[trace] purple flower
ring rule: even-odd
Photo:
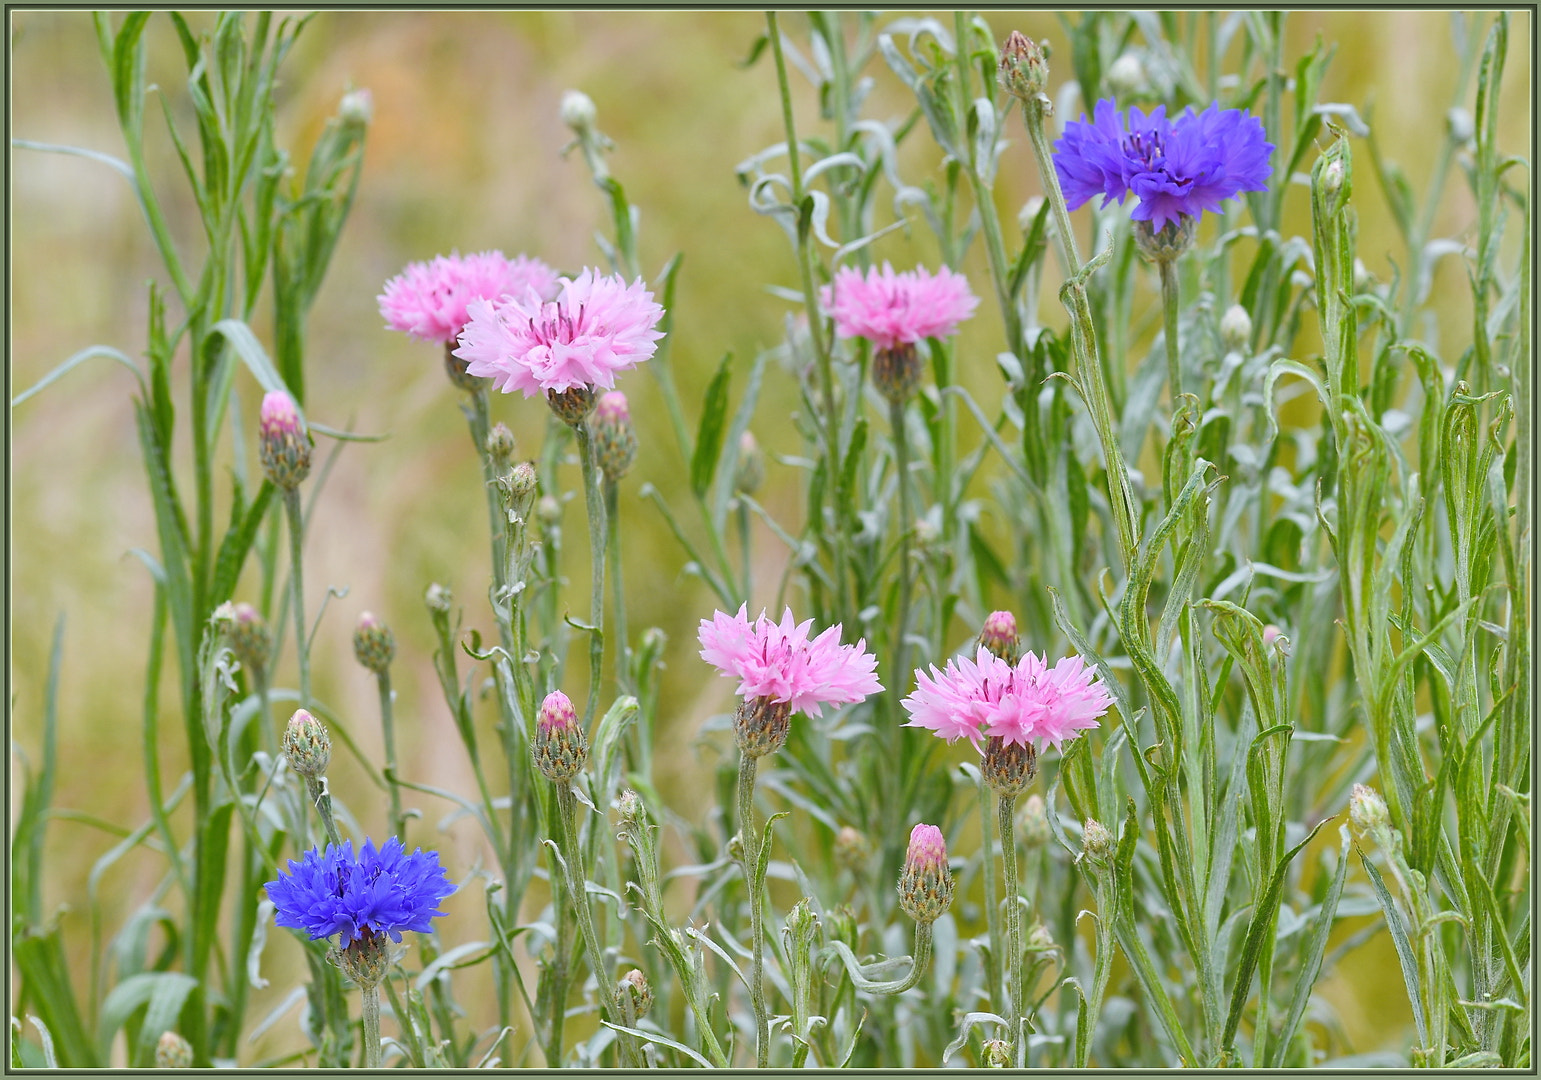
[[[1164,104],[1147,115],[1132,105],[1122,117],[1111,99],[1097,102],[1092,119],[1071,122],[1055,145],[1054,164],[1070,210],[1101,194],[1103,207],[1132,193],[1139,200],[1131,215],[1157,231],[1185,216],[1196,217],[1205,211],[1218,211],[1222,202],[1244,191],[1266,191],[1271,172],[1269,160],[1272,149],[1260,120],[1239,109],[1221,110],[1215,102],[1199,114],[1188,108],[1174,122],[1167,119]]]
[[[339,934],[339,945],[345,948],[366,937],[388,934],[393,941],[400,942],[404,931],[430,932],[432,918],[446,913],[437,909],[437,903],[455,891],[440,864],[438,852],[417,850],[406,854],[399,838],[391,837],[378,851],[368,839],[355,857],[351,839],[339,847],[329,843],[324,851],[308,850],[300,861],[289,860],[287,873],[264,885],[276,908],[276,925],[304,930],[313,941]]]

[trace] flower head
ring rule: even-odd
[[[569,781],[581,771],[588,757],[588,747],[585,732],[574,707],[566,694],[558,690],[547,694],[538,710],[535,735],[532,752],[538,770],[549,779],[558,783]]]
[[[447,343],[454,342],[469,320],[467,306],[475,300],[496,300],[506,295],[521,296],[532,290],[544,300],[557,292],[559,280],[555,271],[540,260],[520,256],[510,260],[497,250],[469,255],[436,256],[431,262],[411,262],[401,274],[389,280],[377,300],[389,329],[404,332],[420,340]]]
[[[915,826],[912,831],[898,887],[900,906],[916,922],[927,924],[934,922],[949,908],[953,893],[953,884],[944,836],[937,826],[922,823]]]
[[[1221,110],[1215,102],[1199,114],[1188,108],[1173,121],[1167,119],[1164,104],[1147,115],[1133,105],[1121,116],[1113,100],[1100,99],[1090,120],[1072,121],[1055,145],[1054,163],[1069,207],[1073,210],[1100,193],[1103,207],[1132,193],[1139,202],[1130,215],[1159,231],[1169,223],[1179,227],[1181,217],[1198,217],[1203,211],[1218,211],[1222,202],[1245,191],[1264,191],[1271,174],[1269,158],[1273,148],[1260,121],[1240,109]]]
[[[822,300],[835,322],[840,338],[862,337],[872,342],[876,348],[888,350],[928,338],[944,338],[954,333],[960,323],[971,316],[978,304],[965,277],[943,266],[934,276],[923,267],[897,274],[886,261],[881,270],[870,267],[866,274],[847,266],[838,271],[831,286],[822,289]]]
[[[259,409],[259,456],[267,476],[276,486],[286,490],[295,488],[310,474],[312,443],[292,398],[281,389],[265,393]]]
[[[438,853],[417,849],[407,855],[399,839],[393,837],[377,850],[369,839],[355,856],[351,839],[340,846],[329,844],[323,852],[311,848],[300,861],[288,860],[288,871],[264,886],[276,909],[276,925],[303,929],[313,941],[339,935],[338,944],[345,949],[358,940],[384,935],[399,943],[404,931],[429,932],[432,918],[445,914],[436,908],[439,901],[456,891],[440,865]]]
[[[960,658],[949,660],[944,670],[916,671],[917,689],[901,703],[912,717],[905,726],[926,727],[950,742],[965,736],[979,749],[985,736],[1019,747],[1051,743],[1056,746],[1095,726],[1113,700],[1081,657],[1066,657],[1048,669],[1043,658],[1029,651],[1014,665],[992,654],[984,645],[979,645],[974,659]]]
[[[762,613],[752,624],[743,605],[735,616],[718,611],[711,620],[701,620],[698,635],[702,658],[728,676],[739,678],[737,692],[747,700],[761,698],[789,705],[789,712],[800,712],[818,718],[822,705],[856,703],[882,688],[875,674],[877,658],[866,651],[864,638],[853,645],[840,644],[841,625],[835,625],[810,640],[812,620],[796,623],[789,607],[778,624]]]
[[[664,313],[640,279],[628,286],[620,276],[603,276],[588,268],[575,279],[561,279],[555,298],[548,300],[528,290],[496,302],[479,298],[468,305],[468,320],[454,354],[467,362],[469,375],[492,378],[496,387],[506,393],[519,389],[526,398],[584,388],[613,389],[616,374],[651,358],[663,333],[655,329]]]

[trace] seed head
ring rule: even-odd
[[[555,783],[565,783],[577,775],[586,763],[588,752],[586,735],[569,698],[560,691],[552,691],[543,701],[538,711],[533,753],[536,766],[542,774]]]
[[[177,1032],[167,1030],[161,1034],[156,1046],[155,1055],[155,1066],[157,1070],[188,1069],[192,1067],[193,1059],[193,1049],[190,1043]]]
[[[296,488],[310,473],[312,442],[300,419],[294,403],[286,392],[275,390],[264,395],[259,414],[259,453],[265,473],[275,486],[285,490]]]
[[[291,716],[282,738],[282,748],[293,770],[298,774],[310,780],[324,775],[329,765],[331,756],[331,744],[329,735],[324,725],[305,709],[299,709]]]
[[[912,831],[905,861],[898,886],[900,907],[916,922],[928,924],[936,921],[950,907],[953,891],[953,883],[944,838],[940,830],[933,825],[917,824]]]
[[[353,638],[355,657],[362,666],[378,675],[386,673],[394,656],[395,646],[393,635],[389,628],[372,613],[366,611],[359,616]]]

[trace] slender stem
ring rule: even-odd
[[[762,884],[758,872],[761,839],[754,826],[753,816],[754,788],[758,759],[741,752],[738,782],[738,808],[744,855],[744,869],[750,904],[752,950],[752,965],[750,981],[751,997],[756,1020],[756,1060],[758,1068],[767,1068],[769,1063],[769,1016],[765,998],[763,979],[763,953],[764,941]]]
[[[556,787],[564,851],[563,858],[570,907],[575,915],[587,950],[604,1009],[616,1024],[626,1024],[626,1019],[616,993],[616,985],[609,972],[595,927],[582,869],[582,856],[576,828],[576,800],[569,785],[560,782]],[[618,1036],[618,1043],[627,1067],[638,1067],[640,1062],[631,1036]]]
[[[909,486],[909,449],[905,427],[905,411],[903,402],[890,401],[890,421],[895,450],[899,503],[899,593],[892,666],[890,680],[894,692],[889,696],[896,706],[906,684],[906,643],[911,595],[911,564],[910,553],[913,516]]]
[[[1014,808],[1016,799],[1014,795],[1000,794],[997,803],[997,824],[1002,850],[1007,946],[1005,961],[1006,982],[1009,1005],[1006,1015],[1010,1023],[1009,1043],[1016,1058],[1022,1048],[1018,1046],[1021,1017],[1024,1005],[1021,986],[1022,958],[1020,915],[1018,908],[1019,889],[1014,832]]]
[[[364,1066],[366,1070],[376,1071],[382,1069],[382,1046],[380,1034],[380,1007],[379,988],[377,984],[362,987],[362,1007]]]
[[[492,565],[494,581],[500,592],[505,583],[504,529],[499,497],[493,483],[496,477],[494,464],[486,448],[490,427],[490,407],[487,389],[478,389],[468,395],[470,407],[466,412],[472,440],[481,463],[484,480],[484,493],[487,504],[492,550]]]
[[[879,995],[899,995],[913,988],[929,968],[932,948],[932,923],[916,923],[914,938],[914,949],[911,969],[903,979],[879,982],[868,979],[850,948],[841,941],[832,942],[833,947],[844,963],[854,986],[865,993]]]
[[[747,603],[752,597],[753,580],[751,544],[751,524],[748,504],[742,499],[738,499],[736,513],[737,527],[739,534],[743,597]]]
[[[377,684],[379,695],[387,781],[389,786],[390,812],[390,828],[393,834],[404,841],[406,821],[401,806],[400,789],[397,782],[397,760],[395,750],[393,704],[393,695],[388,667],[377,673]]]
[[[1096,915],[1096,934],[1097,946],[1091,995],[1087,1007],[1088,1021],[1086,1027],[1088,1035],[1096,1030],[1103,999],[1111,972],[1114,955],[1113,926],[1114,911],[1111,899],[1099,876],[1096,889],[1098,908]],[[1091,1049],[1091,1039],[1076,1041],[1076,1069],[1088,1068]]]
[[[982,872],[987,932],[991,947],[985,963],[987,989],[993,1002],[1001,992],[1001,965],[1005,952],[1001,940],[999,907],[995,879],[993,854],[990,850],[991,832],[989,821],[991,791],[981,775],[977,786],[981,822]]]
[[[340,847],[342,842],[333,817],[330,797],[324,777],[306,777],[307,792],[311,801],[316,807],[329,842]]]
[[[577,438],[581,464],[590,539],[592,584],[591,593],[590,669],[591,675],[584,724],[587,729],[591,724],[597,708],[602,676],[604,641],[603,631],[606,530],[605,512],[599,485],[598,471],[595,465],[591,433],[586,421],[573,428]]]
[[[1176,409],[1181,389],[1178,313],[1179,287],[1175,259],[1160,259],[1158,263],[1163,304],[1165,349],[1168,369],[1169,391],[1172,407]]]
[[[284,498],[290,534],[291,571],[290,576],[292,596],[291,606],[293,615],[299,668],[301,706],[308,708],[312,702],[309,665],[308,643],[305,627],[303,604],[302,558],[303,538],[303,516],[298,489],[293,487],[284,489]]]
[[[631,673],[631,652],[629,644],[622,572],[619,520],[619,500],[618,481],[605,477],[603,481],[604,515],[607,533],[606,546],[611,587],[613,618],[613,636],[616,642],[616,677],[622,692],[634,693]]]

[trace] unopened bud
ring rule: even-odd
[[[1046,951],[1054,948],[1054,942],[1052,936],[1046,927],[1040,922],[1035,922],[1028,935],[1027,948],[1035,950]]]
[[[1052,840],[1052,831],[1047,814],[1046,805],[1043,798],[1035,793],[1025,800],[1021,821],[1021,832],[1025,846],[1030,849],[1045,846]]]
[[[329,765],[331,756],[331,742],[326,727],[305,709],[299,709],[291,717],[282,736],[282,749],[294,772],[301,776],[311,779],[324,775]]]
[[[568,90],[563,95],[560,106],[560,115],[563,122],[577,134],[582,135],[593,127],[597,118],[597,110],[594,102],[587,94],[577,90]]]
[[[1119,56],[1109,68],[1106,75],[1108,86],[1116,98],[1125,98],[1139,96],[1149,91],[1148,79],[1145,65],[1137,54],[1127,52]]]
[[[1219,329],[1222,344],[1228,352],[1240,352],[1249,346],[1253,328],[1251,318],[1246,308],[1239,304],[1232,304],[1221,318]]]
[[[366,87],[350,91],[344,95],[339,105],[339,116],[343,123],[366,126],[371,122],[373,114],[372,94]]]
[[[1100,822],[1088,817],[1083,826],[1083,857],[1096,869],[1105,869],[1109,864],[1113,846],[1113,836]]]
[[[747,430],[742,433],[739,442],[737,466],[734,478],[734,492],[752,495],[760,489],[765,477],[765,468],[764,457],[753,434]]]
[[[1037,753],[1031,743],[1010,743],[998,736],[990,736],[987,741],[981,764],[981,773],[987,785],[999,795],[1016,796],[1027,788],[1037,773]]]
[[[936,826],[918,823],[913,829],[898,887],[900,907],[916,922],[926,924],[935,922],[950,907],[953,891],[953,884],[944,836]]]
[[[234,605],[233,614],[226,631],[230,649],[240,663],[255,673],[264,673],[271,657],[272,641],[267,624],[260,614],[252,605],[243,602]]]
[[[733,726],[739,748],[748,757],[758,758],[779,750],[789,735],[790,702],[780,702],[764,696],[743,700],[735,715]]]
[[[1356,257],[1354,261],[1352,279],[1355,294],[1369,292],[1375,283],[1375,277],[1367,268],[1361,259]]]
[[[1036,195],[1029,198],[1020,209],[1018,216],[1018,225],[1022,232],[1027,233],[1032,227],[1043,207],[1045,200],[1042,195]]]
[[[1380,832],[1386,828],[1389,823],[1389,815],[1387,806],[1384,800],[1376,790],[1363,784],[1355,784],[1352,790],[1350,800],[1350,820],[1354,828],[1361,836]]]
[[[491,429],[486,439],[485,450],[489,457],[499,466],[504,466],[511,460],[516,450],[516,441],[510,429],[503,422],[498,422]]]
[[[812,908],[810,900],[806,897],[799,900],[788,913],[785,920],[785,925],[794,943],[800,943],[805,947],[811,943],[818,926],[818,919]]]
[[[639,1019],[647,1014],[652,1006],[654,998],[652,990],[644,974],[638,969],[633,968],[619,979],[617,987],[618,992],[629,1005],[633,1019]]]
[[[1011,1067],[1011,1060],[1009,1044],[1005,1040],[999,1039],[991,1039],[985,1041],[982,1048],[984,1067],[992,1069],[1005,1069]]]
[[[871,847],[865,835],[851,826],[842,826],[837,833],[833,847],[833,855],[837,866],[855,873],[863,867],[871,853]]]
[[[1471,113],[1462,107],[1456,107],[1449,110],[1446,115],[1446,122],[1447,132],[1451,140],[1458,145],[1465,145],[1473,139],[1475,132],[1475,124]]]
[[[1323,168],[1321,183],[1322,190],[1329,203],[1329,207],[1334,205],[1337,197],[1343,188],[1346,177],[1346,172],[1341,160],[1334,159]]]
[[[557,525],[561,521],[562,511],[560,503],[554,496],[546,495],[540,498],[536,506],[536,513],[542,524],[549,527]]]
[[[1003,610],[997,610],[988,615],[982,625],[977,643],[994,655],[1014,666],[1021,660],[1020,639],[1017,624],[1013,613]]]
[[[616,482],[629,470],[636,456],[638,444],[625,395],[619,391],[610,391],[599,399],[590,422],[596,461],[605,477]]]
[[[193,1059],[193,1049],[189,1041],[176,1032],[168,1030],[161,1034],[156,1046],[155,1055],[155,1068],[159,1070],[188,1069],[192,1067]]]
[[[372,613],[366,611],[359,616],[353,638],[355,657],[362,666],[378,675],[387,671],[395,653],[394,637],[389,628]]]
[[[647,821],[645,806],[641,797],[635,790],[628,788],[623,791],[617,800],[617,809],[623,823],[629,826],[645,825]]]
[[[446,587],[435,583],[430,585],[425,596],[425,602],[431,613],[440,614],[448,614],[453,603],[452,592]]]
[[[543,701],[538,711],[533,752],[535,764],[541,773],[556,784],[569,781],[581,771],[587,759],[588,748],[586,735],[569,698],[560,691],[552,691]]]
[[[531,462],[520,462],[507,476],[503,486],[508,506],[522,519],[526,516],[538,488],[538,472]]]
[[[1048,82],[1049,68],[1041,47],[1017,31],[1011,31],[1000,51],[998,67],[998,81],[1001,89],[1025,102],[1031,101],[1044,92]]]
[[[259,454],[265,473],[275,486],[285,490],[295,489],[308,475],[311,468],[311,440],[301,422],[293,400],[285,392],[274,390],[264,395],[259,414]]]
[[[1282,632],[1278,626],[1270,623],[1265,626],[1262,635],[1263,645],[1270,646],[1282,636]]]
[[[911,342],[900,342],[889,348],[879,348],[874,352],[872,366],[872,378],[874,386],[886,400],[894,404],[903,405],[920,385],[921,367],[916,346]],[[896,437],[904,437],[902,433],[896,433]]]

